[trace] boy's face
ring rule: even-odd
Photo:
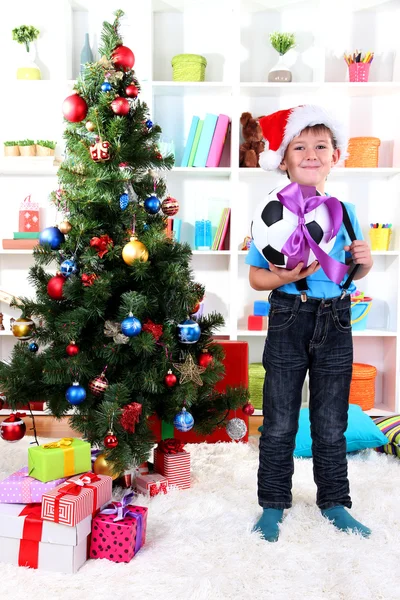
[[[284,158],[279,168],[289,173],[291,182],[296,182],[300,184],[312,186],[316,187],[320,192],[324,191],[325,180],[331,169],[338,161],[340,157],[340,151],[333,148],[330,132],[324,130],[316,132],[312,130],[303,131],[302,133],[291,141],[286,150]]]

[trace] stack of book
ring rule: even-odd
[[[40,232],[13,232],[13,239],[3,239],[2,241],[3,249],[32,249],[38,244],[39,240]]]
[[[189,133],[183,155],[181,167],[219,167],[223,151],[228,135],[230,120],[228,116],[223,114],[215,115],[208,112],[203,120],[197,116],[193,116]]]
[[[214,238],[212,245],[211,250],[218,250],[229,249],[229,235],[227,235],[229,229],[230,219],[230,208],[224,208],[222,212],[221,216]]]

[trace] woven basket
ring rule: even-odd
[[[353,363],[353,373],[350,387],[349,402],[351,404],[358,404],[364,411],[369,410],[374,407],[375,393],[375,379],[377,372],[376,367],[367,364],[357,363]]]
[[[345,167],[354,168],[360,167],[369,168],[376,168],[378,165],[378,158],[380,142],[380,139],[375,137],[355,137],[350,139],[348,148],[349,156],[345,161]]]
[[[263,387],[265,375],[265,371],[262,363],[250,363],[249,366],[249,381],[248,386],[250,397],[250,401],[253,406],[257,409],[262,410],[263,398]]]
[[[205,80],[205,70],[207,63],[206,59],[203,56],[194,54],[180,54],[173,57],[171,62],[173,69],[173,81],[193,81],[197,82]]]

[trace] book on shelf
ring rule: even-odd
[[[223,114],[219,114],[218,119],[216,123],[214,134],[212,139],[205,167],[218,167],[220,164],[222,154],[228,131],[230,120],[228,116]]]
[[[229,241],[229,237],[228,232],[230,221],[230,208],[224,208],[222,212],[220,220],[214,238],[211,249],[216,250],[228,249]]]
[[[13,234],[13,238],[14,240],[23,239],[38,239],[40,235],[40,232],[14,232]]]
[[[182,220],[177,218],[174,218],[173,221],[173,238],[176,242],[180,242],[180,238],[181,230]]]
[[[165,230],[167,237],[172,238],[173,234],[173,217],[167,217],[166,225]]]
[[[218,116],[211,113],[207,113],[205,117],[200,137],[193,164],[193,167],[206,167],[207,160],[215,130],[218,118]]]
[[[193,164],[201,135],[202,130],[204,121],[203,120],[199,120],[197,124],[196,130],[191,150],[188,162],[188,167],[193,167]]]
[[[197,127],[199,120],[200,120],[198,116],[193,116],[188,136],[183,155],[181,163],[181,167],[187,167],[196,132]]]
[[[30,401],[30,408],[28,404],[18,407],[18,411],[24,412],[29,410],[36,411],[46,411],[46,401]],[[12,411],[10,405],[8,404],[4,395],[0,393],[0,410],[8,410]]]
[[[37,239],[3,239],[2,242],[3,249],[14,249],[18,250],[25,249],[32,249],[38,244],[39,240]]]

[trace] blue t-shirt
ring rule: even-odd
[[[326,275],[321,267],[318,271],[307,277],[308,290],[307,296],[317,298],[331,298],[340,296],[342,292],[342,287],[331,281]],[[337,234],[335,243],[329,255],[340,262],[345,263],[346,259],[351,257],[350,253],[344,251],[344,246],[352,244],[346,230],[343,222]],[[269,263],[257,249],[252,241],[245,263],[255,267],[269,269]],[[355,205],[348,203],[344,203],[347,209],[349,217],[354,229],[357,240],[364,240],[361,230],[355,211]],[[278,289],[289,294],[300,294],[294,282],[279,287]],[[352,281],[348,289],[350,293],[354,292],[357,288]],[[347,278],[347,274],[341,283],[343,284]]]

